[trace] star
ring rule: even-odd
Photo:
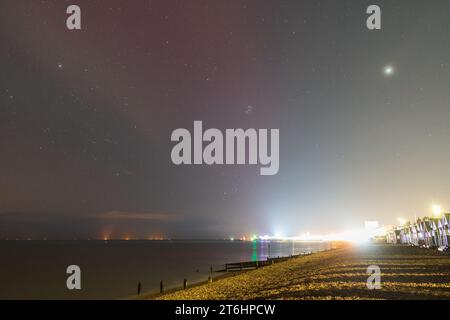
[[[64,66],[60,63],[58,63],[57,67],[59,68],[57,69],[62,69],[63,67]]]

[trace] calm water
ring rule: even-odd
[[[255,260],[264,260],[268,257],[287,256],[304,252],[314,252],[328,249],[328,243],[285,242],[256,242],[224,241],[57,241],[0,241],[0,299],[101,299],[122,298],[136,294],[137,283],[141,282],[143,292],[158,292],[160,279],[164,281],[166,288],[181,286],[185,277],[190,283],[207,280],[211,264],[216,271],[222,269],[225,263]],[[79,265],[82,272],[82,290],[70,291],[66,289],[66,267],[73,264]]]

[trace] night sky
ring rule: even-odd
[[[378,220],[383,224],[395,223],[398,217],[410,218],[429,214],[433,201],[450,209],[450,4],[449,0],[435,1],[299,1],[173,1],[80,1],[1,0],[0,10],[0,238],[46,238],[50,239],[187,237],[214,238],[259,234],[297,235],[304,232],[327,233],[362,226],[365,220]],[[193,129],[193,120],[202,120],[205,128],[280,128],[280,172],[273,176],[260,176],[258,165],[175,166],[169,157],[174,143],[169,140],[172,131],[179,128]],[[69,31],[66,27],[66,7],[71,4],[80,5],[82,12],[82,31]],[[369,31],[366,27],[366,7],[375,3],[382,8],[382,30]]]

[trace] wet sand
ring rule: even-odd
[[[297,258],[277,264],[219,279],[214,282],[162,295],[150,297],[154,299],[171,299],[182,300],[205,299],[316,299],[450,299],[450,254],[439,252],[435,250],[401,246],[376,244],[361,246],[341,244],[337,249]],[[367,287],[367,268],[371,265],[378,265],[381,270],[381,289],[371,291]]]

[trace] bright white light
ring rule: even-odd
[[[404,226],[405,225],[407,221],[406,220],[402,218],[398,218],[398,223],[399,221],[400,226]]]
[[[280,232],[276,232],[274,235],[274,237],[279,238],[284,238],[283,234]]]
[[[442,209],[439,205],[433,204],[432,207],[432,211],[434,216],[436,217],[440,217],[442,213]]]
[[[380,227],[376,228],[372,225],[373,228],[366,228],[352,229],[341,233],[320,235],[307,232],[299,236],[288,237],[286,236],[271,236],[267,235],[259,236],[258,239],[265,241],[271,240],[278,241],[305,241],[309,242],[314,241],[346,241],[361,244],[368,242],[372,238],[379,236],[383,236],[386,234],[386,230],[384,227]]]
[[[375,230],[360,229],[356,229],[352,230],[349,230],[345,232],[337,234],[327,235],[324,240],[333,241],[347,241],[360,244],[368,242],[371,237],[375,236]]]
[[[373,230],[379,228],[379,222],[377,221],[365,221],[365,229],[368,230]]]
[[[391,66],[386,66],[383,71],[386,76],[390,76],[393,75],[394,71],[394,68]]]

